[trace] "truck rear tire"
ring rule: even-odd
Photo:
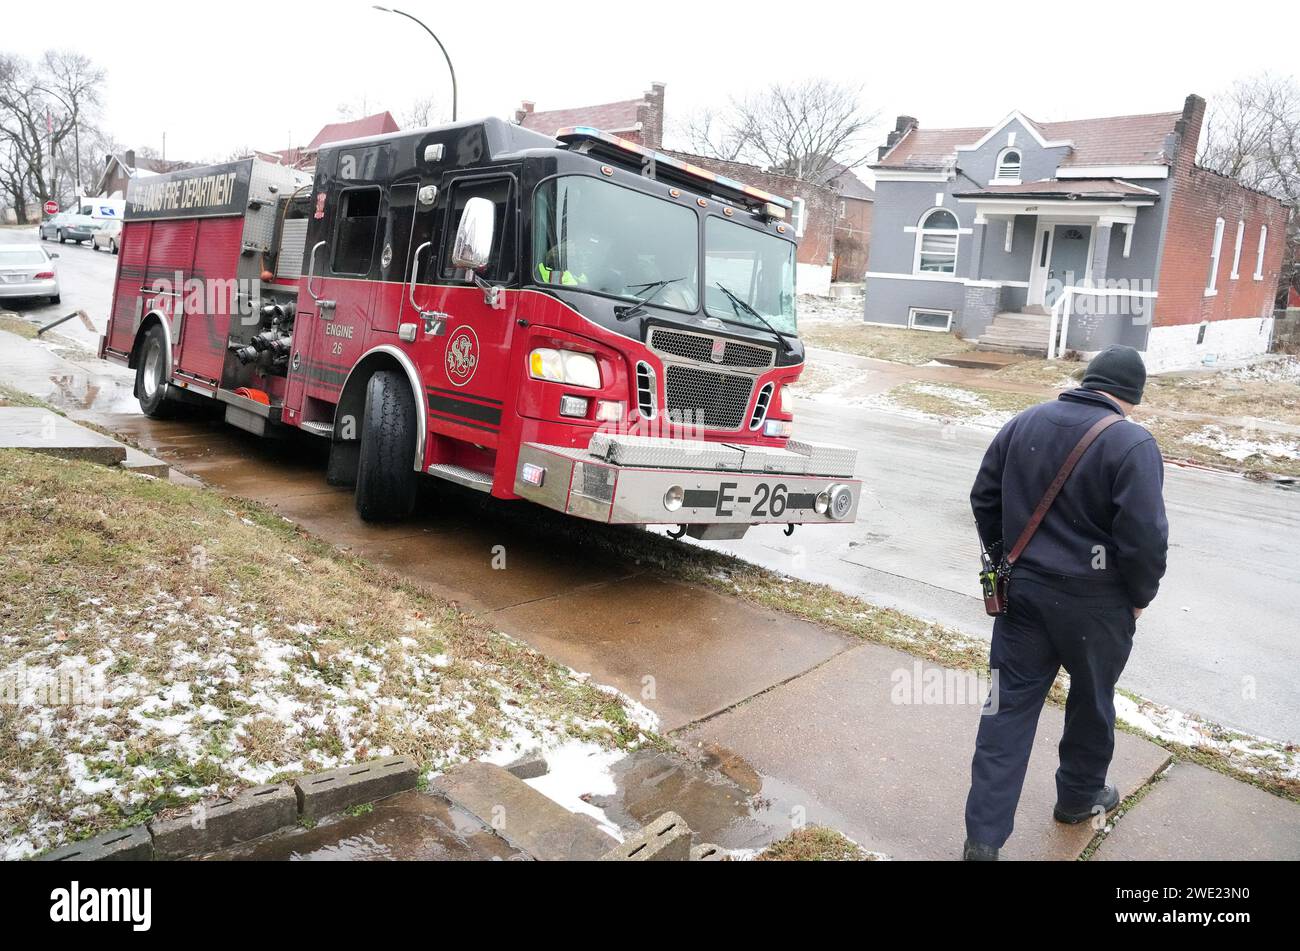
[[[413,394],[405,374],[390,370],[378,370],[368,381],[361,437],[355,496],[356,510],[365,521],[377,521],[399,519],[410,515],[415,506],[419,476],[413,466],[416,438],[417,417]]]
[[[136,369],[136,380],[135,389],[142,411],[151,418],[159,419],[168,418],[174,415],[175,404],[167,399],[168,382],[166,378],[168,358],[166,337],[159,324],[152,324],[142,341]]]

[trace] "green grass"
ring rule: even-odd
[[[7,588],[0,609],[0,670],[24,670],[37,682],[52,682],[70,670],[82,670],[91,693],[70,698],[26,697],[0,720],[0,846],[44,849],[257,784],[247,776],[272,772],[276,779],[388,754],[404,754],[433,769],[476,756],[517,729],[578,736],[613,747],[645,742],[620,699],[578,679],[546,658],[391,574],[318,541],[259,504],[103,467],[12,450],[0,452],[0,571]]]
[[[937,357],[974,349],[973,345],[951,334],[873,326],[858,322],[842,321],[810,321],[800,327],[800,336],[808,346],[838,351],[881,360],[912,365],[924,365]]]
[[[771,845],[756,857],[755,861],[873,861],[875,857],[835,830],[820,826],[810,826],[795,831]]]

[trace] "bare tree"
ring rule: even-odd
[[[430,127],[443,121],[442,113],[434,96],[423,96],[415,99],[404,110],[399,113],[398,121],[400,126],[405,129],[414,129]]]
[[[724,115],[713,109],[706,108],[689,115],[679,126],[678,132],[687,150],[695,154],[730,161],[742,161],[745,151],[745,139],[738,133],[734,115]]]
[[[89,127],[98,105],[105,73],[81,54],[49,51],[36,67],[17,56],[0,55],[0,156],[0,180],[8,200],[12,203],[21,223],[26,221],[25,209],[28,200],[66,199],[82,174],[79,143],[82,130]]]
[[[1207,121],[1199,163],[1248,187],[1270,194],[1291,205],[1282,278],[1283,286],[1300,286],[1300,224],[1295,209],[1300,203],[1300,85],[1292,78],[1264,73],[1235,82],[1226,93],[1215,99]]]
[[[741,99],[733,99],[725,113],[705,110],[688,119],[681,133],[689,148],[697,153],[730,160],[745,161],[816,184],[826,184],[842,172],[840,166],[851,169],[866,163],[873,149],[865,136],[878,114],[864,107],[862,86],[822,78],[789,83],[775,83],[760,92]]]

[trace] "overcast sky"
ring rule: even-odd
[[[666,82],[669,128],[689,112],[778,80],[823,75],[862,84],[864,105],[880,113],[881,136],[900,112],[916,116],[924,127],[990,125],[1015,108],[1041,120],[1178,110],[1188,92],[1211,96],[1237,78],[1262,70],[1292,74],[1293,52],[1281,34],[1274,40],[1261,32],[1294,16],[1293,4],[1236,0],[1230,16],[1201,16],[1200,5],[1100,0],[1055,14],[1037,5],[1001,6],[929,0],[923,3],[781,3],[658,0],[654,3],[486,0],[479,3],[395,0],[438,32],[458,67],[461,117],[511,114],[521,99],[533,99],[541,110],[636,97],[654,81]],[[165,146],[168,158],[215,159],[245,146],[272,149],[304,144],[345,105],[399,115],[419,96],[432,94],[449,109],[450,87],[445,66],[432,41],[413,23],[360,2],[98,0],[8,2],[0,26],[0,50],[35,57],[48,47],[77,48],[108,69],[104,123],[125,146]]]

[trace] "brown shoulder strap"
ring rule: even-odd
[[[1119,415],[1108,413],[1088,430],[1071,452],[1036,508],[1007,558],[1007,565],[1013,565],[1030,542],[1057,496],[1075,467],[1087,450],[1106,428],[1124,419]]]

